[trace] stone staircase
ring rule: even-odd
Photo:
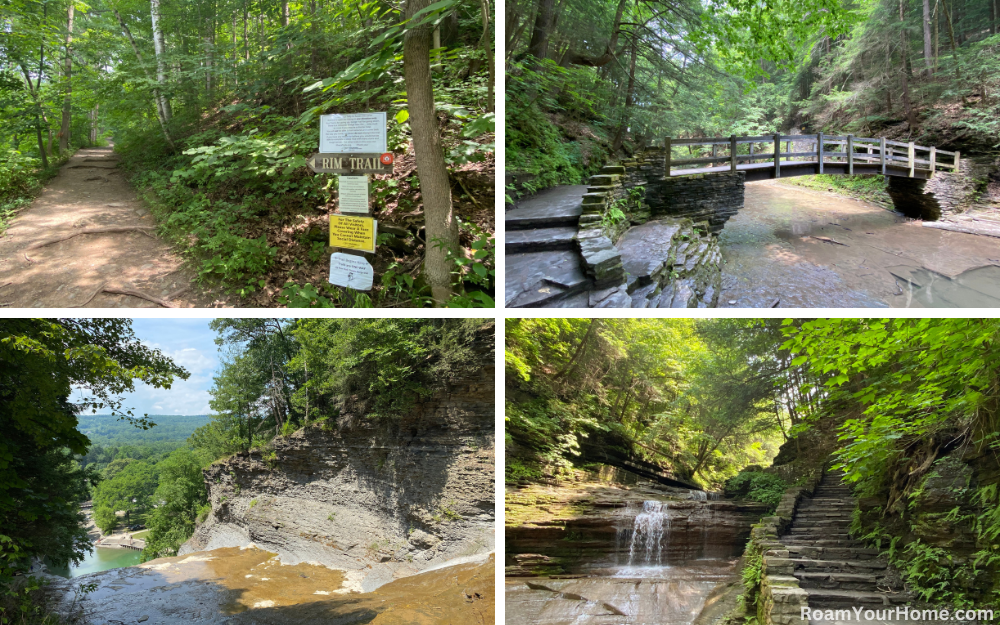
[[[799,581],[799,587],[808,594],[808,604],[811,609],[847,609],[856,606],[865,608],[906,603],[913,597],[904,591],[898,575],[874,549],[870,549],[850,536],[849,529],[856,503],[849,487],[841,482],[843,472],[826,472],[811,498],[804,498],[799,504],[788,532],[780,538],[792,566],[792,575]]]

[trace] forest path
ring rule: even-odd
[[[195,274],[169,244],[155,235],[156,221],[117,168],[118,159],[111,148],[80,149],[50,182],[36,200],[15,219],[0,242],[0,304],[6,307],[104,307],[108,308],[159,307],[158,300],[173,307],[204,307],[224,304],[194,282]],[[42,246],[38,244],[83,231],[119,227],[122,231],[85,233]],[[153,299],[101,290],[138,292]]]

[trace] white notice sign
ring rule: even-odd
[[[386,112],[381,112],[354,114],[333,114],[320,116],[320,141],[319,152],[336,154],[357,153],[375,153],[379,154],[387,152],[386,125]]]
[[[372,289],[374,273],[373,268],[365,258],[338,252],[331,254],[330,265],[330,275],[329,282],[335,285],[346,287],[361,291],[368,291]]]
[[[368,179],[367,175],[354,176],[342,175],[339,178],[339,208],[342,213],[357,213],[368,214],[369,210],[369,196]]]

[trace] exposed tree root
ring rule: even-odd
[[[152,238],[156,238],[149,232],[156,229],[152,227],[140,226],[113,226],[111,227],[102,227],[84,228],[68,235],[45,240],[30,245],[24,250],[23,255],[28,262],[35,262],[26,253],[26,252],[60,242],[65,241],[80,235],[89,234],[121,233],[128,232],[138,232]]]
[[[97,295],[101,293],[125,295],[143,299],[157,304],[166,308],[177,308],[170,301],[174,299],[189,289],[188,285],[162,298],[147,294],[131,289],[126,289],[110,286],[105,283],[92,293],[83,303],[76,307],[83,307],[90,303]]]

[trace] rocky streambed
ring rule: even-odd
[[[624,622],[690,625],[708,610],[720,610],[727,590],[737,587],[736,566],[752,527],[768,510],[764,505],[715,499],[708,493],[645,483],[626,485],[594,481],[584,481],[508,489],[506,496],[506,616],[508,623],[609,625]]]

